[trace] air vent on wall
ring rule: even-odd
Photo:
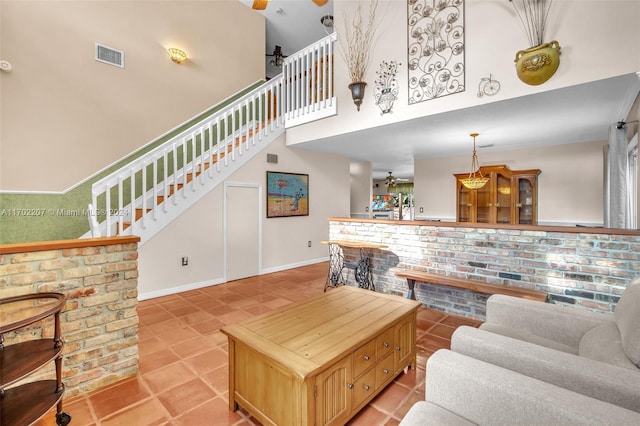
[[[124,52],[96,43],[95,46],[95,58],[97,61],[105,63],[124,68]]]

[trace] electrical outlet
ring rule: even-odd
[[[182,259],[182,266],[188,266],[188,258],[187,256],[183,256]]]
[[[308,243],[308,247],[311,247],[312,245],[312,243],[309,239]]]
[[[369,212],[369,206],[366,206],[365,208],[365,212]]]
[[[420,207],[419,210],[420,213],[423,213],[424,212],[424,208],[422,207]]]

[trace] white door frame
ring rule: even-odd
[[[228,282],[227,265],[228,255],[227,250],[228,234],[227,236],[228,221],[227,208],[228,210],[227,199],[227,192],[229,187],[252,188],[258,188],[258,239],[259,243],[258,252],[258,274],[262,275],[263,271],[262,264],[262,220],[263,214],[262,185],[260,184],[226,182],[225,181],[224,186],[223,201],[224,205],[223,212],[223,274],[224,282]]]

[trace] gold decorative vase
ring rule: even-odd
[[[557,41],[543,44],[524,50],[517,52],[514,61],[516,64],[516,69],[518,78],[525,83],[531,85],[539,85],[545,82],[553,76],[559,66],[560,58],[560,47]]]

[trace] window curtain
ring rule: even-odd
[[[632,229],[637,229],[637,215],[638,195],[637,197],[638,189],[637,185],[638,179],[638,149],[637,140],[638,136],[637,133],[632,143],[633,148],[629,151],[628,158],[629,175],[628,184],[629,191],[628,194],[629,200],[627,208],[627,228]]]
[[[396,186],[388,187],[388,192],[391,193],[401,193],[406,194],[413,193],[414,191],[414,185],[413,181],[408,183],[397,183]]]
[[[627,228],[628,224],[627,216],[628,216],[627,200],[629,176],[627,142],[625,126],[612,125],[609,129],[609,138],[608,145],[605,149],[604,199],[604,228]]]

